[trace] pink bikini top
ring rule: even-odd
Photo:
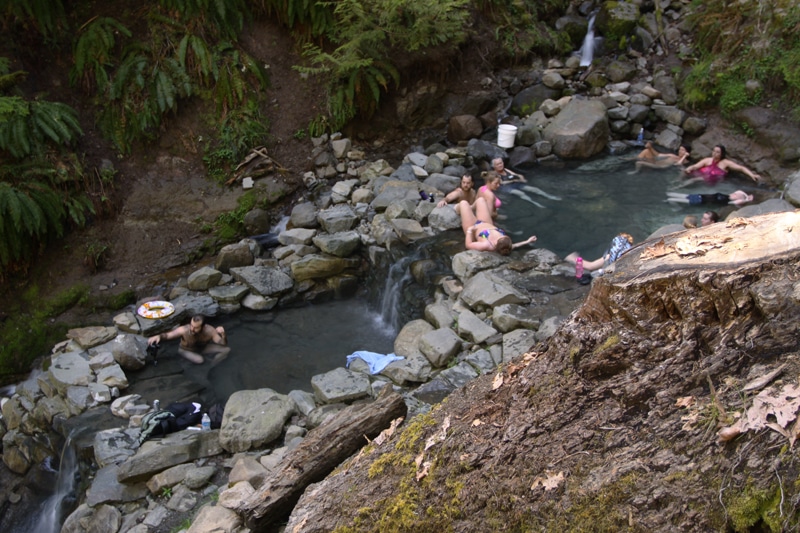
[[[499,209],[501,207],[502,203],[500,199],[495,195],[495,209]],[[482,192],[492,192],[492,191],[488,191],[487,185],[484,185],[480,187],[479,191]]]

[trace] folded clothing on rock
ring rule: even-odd
[[[388,354],[383,354],[366,351],[357,351],[347,356],[347,361],[346,365],[348,368],[354,359],[359,358],[368,364],[371,374],[376,374],[382,371],[389,363],[403,359],[403,357],[395,355],[394,353]]]

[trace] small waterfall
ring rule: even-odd
[[[426,305],[434,300],[435,288],[440,277],[452,275],[452,257],[462,241],[460,235],[455,239],[456,249],[452,249],[452,235],[443,234],[435,237],[418,241],[400,251],[393,253],[392,263],[386,265],[379,271],[374,272],[373,282],[376,289],[382,285],[382,290],[371,301],[380,314],[382,325],[396,335],[404,324],[422,316]]]
[[[413,281],[413,277],[410,270],[409,265],[417,258],[415,254],[407,256],[401,258],[390,267],[383,289],[383,295],[380,306],[380,315],[385,326],[390,327],[395,334],[399,331],[401,325],[401,307],[403,303],[403,292],[405,287]]]
[[[63,522],[75,506],[76,500],[75,491],[79,474],[78,470],[79,466],[76,450],[72,444],[72,438],[68,436],[62,450],[56,484],[53,494],[41,504],[39,513],[31,518],[32,528],[27,530],[39,533],[58,533],[61,529]]]
[[[596,14],[592,14],[589,20],[586,36],[579,52],[581,58],[580,62],[580,66],[586,67],[590,66],[593,60],[595,42],[594,29],[594,25]]]

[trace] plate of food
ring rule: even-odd
[[[156,300],[143,303],[137,310],[137,314],[142,317],[150,319],[158,319],[166,317],[174,313],[175,310],[174,305],[167,301]]]

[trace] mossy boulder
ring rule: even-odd
[[[632,38],[640,15],[639,6],[633,3],[616,1],[608,1],[603,3],[596,19],[596,25],[597,29],[606,39],[610,43],[615,43],[626,42]]]

